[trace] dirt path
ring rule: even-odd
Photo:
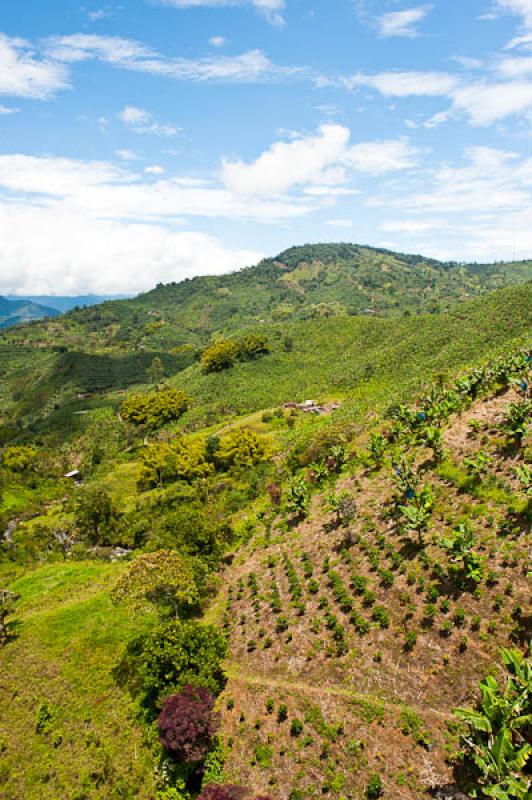
[[[253,674],[243,672],[237,663],[233,662],[227,665],[227,674],[230,680],[236,683],[244,683],[250,685],[267,687],[322,697],[326,695],[343,698],[356,702],[381,704],[389,709],[397,710],[405,706],[414,710],[423,716],[431,716],[441,719],[448,719],[449,715],[434,709],[423,706],[419,706],[404,702],[393,702],[374,695],[366,694],[361,694],[337,684],[316,685],[298,681],[274,678],[257,672]]]

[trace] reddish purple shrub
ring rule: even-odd
[[[204,788],[198,800],[242,800],[246,793],[242,787],[231,785],[226,785],[226,786],[210,784]]]
[[[195,763],[205,758],[218,725],[218,715],[213,713],[214,697],[208,690],[202,687],[196,688],[187,684],[179,694],[171,695],[164,700],[158,720],[158,729],[160,740],[164,748],[178,759],[187,763]]]

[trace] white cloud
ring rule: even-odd
[[[416,38],[419,34],[417,27],[420,22],[425,18],[432,8],[430,5],[423,5],[404,10],[386,13],[379,17],[376,21],[379,33],[383,37],[387,38],[394,37]]]
[[[181,221],[183,217],[200,217],[277,222],[302,216],[315,209],[315,205],[304,199],[252,199],[240,196],[212,182],[179,177],[145,181],[125,166],[102,162],[84,162],[66,158],[36,157],[16,154],[0,156],[0,189],[4,189],[10,200],[25,195],[27,202],[70,211],[99,219],[120,220],[137,220],[144,223],[166,221],[170,224]]]
[[[151,113],[143,109],[133,106],[127,106],[120,112],[119,117],[124,124],[138,134],[152,134],[157,136],[170,138],[176,136],[181,129],[173,125],[166,124],[162,124],[156,121]]]
[[[349,128],[338,125],[321,125],[317,136],[303,137],[287,142],[276,142],[252,164],[247,164],[241,161],[224,161],[222,172],[223,183],[231,190],[240,194],[259,195],[274,195],[284,192],[297,185],[322,182],[324,171],[331,165],[337,162],[345,152],[350,136]]]
[[[146,167],[143,172],[149,175],[160,175],[164,174],[165,170],[161,166],[155,165],[154,166]]]
[[[407,176],[400,186],[387,187],[386,195],[367,201],[375,208],[386,209],[387,218],[378,225],[379,230],[397,234],[398,238],[385,244],[395,249],[416,251],[441,259],[491,261],[516,257],[528,258],[532,250],[532,159],[513,152],[487,147],[470,147],[465,150],[463,160],[457,164],[443,164],[427,170],[409,180]],[[397,214],[405,214],[404,218],[397,218]]]
[[[414,235],[425,233],[432,230],[439,230],[449,228],[449,223],[445,220],[427,220],[423,221],[419,220],[407,219],[409,220],[399,220],[384,222],[379,225],[379,230],[390,232]]]
[[[72,63],[91,60],[97,60],[118,68],[165,77],[177,80],[187,80],[199,82],[218,81],[241,83],[253,83],[300,75],[306,71],[296,67],[285,67],[273,64],[261,50],[252,50],[237,56],[213,56],[200,59],[168,58],[136,41],[117,37],[82,34],[75,34],[70,36],[52,37],[47,44],[47,50],[51,58],[61,62]]]
[[[520,78],[528,75],[532,75],[532,57],[516,57],[512,58],[505,58],[500,61],[497,66],[497,70],[504,78]]]
[[[98,22],[113,16],[113,12],[109,10],[103,9],[92,11],[88,11],[87,14],[88,19],[92,22]]]
[[[11,107],[3,106],[5,105],[0,105],[0,116],[4,115],[5,116],[12,115],[18,113],[19,113],[20,109]]]
[[[377,175],[396,170],[400,170],[412,165],[416,151],[405,140],[362,142],[349,147],[350,132],[347,127],[336,124],[322,124],[315,135],[293,138],[289,141],[276,142],[252,163],[225,160],[222,167],[222,180],[228,189],[242,195],[273,196],[286,192],[297,186],[306,185],[306,194],[323,195],[338,193],[338,187],[346,182],[350,170],[372,175]],[[341,193],[352,191],[341,187]]]
[[[381,140],[383,141],[363,142],[353,146],[346,152],[345,162],[356,171],[371,175],[381,175],[389,172],[407,169],[415,164],[417,152],[406,140]]]
[[[272,24],[281,28],[285,23],[283,13],[286,7],[286,0],[158,0],[159,4],[173,7],[179,9],[184,9],[204,7],[221,7],[232,6],[251,5]]]
[[[141,156],[139,156],[136,152],[129,149],[120,149],[114,152],[118,158],[123,161],[130,162],[141,160]]]
[[[451,105],[446,109],[434,115],[424,123],[424,127],[434,127],[454,117],[465,115],[473,126],[486,126],[511,116],[528,112],[532,109],[532,81],[522,80],[467,80],[448,73],[412,72],[383,72],[370,75],[360,73],[343,79],[342,84],[350,91],[359,87],[372,88],[387,97],[447,97]],[[517,76],[532,72],[529,59],[502,59],[498,65],[499,73]],[[414,126],[418,123],[408,121],[409,128]]]
[[[474,126],[486,126],[510,116],[532,110],[532,82],[521,82],[484,83],[480,82],[461,87],[452,93],[453,106],[456,112],[466,112]]]
[[[527,28],[532,28],[532,0],[495,0],[500,11],[507,13],[516,15],[521,17],[524,24]]]
[[[37,58],[28,43],[24,39],[12,38],[0,33],[0,95],[44,100],[50,98],[58,91],[69,87],[68,72],[64,65],[55,63],[51,60]]]
[[[219,48],[219,47],[223,47],[226,43],[226,39],[222,36],[214,36],[209,39],[209,43],[211,46]]]
[[[0,255],[0,292],[51,294],[59,289],[64,293],[129,293],[150,289],[160,282],[179,281],[198,274],[220,274],[255,263],[264,255],[260,252],[228,249],[212,236],[195,232],[173,232],[162,226],[124,223],[90,218],[67,211],[7,204],[0,204],[0,236],[2,240]]]
[[[353,227],[353,221],[350,219],[331,219],[326,222],[327,225],[332,227],[341,228],[347,229]]]
[[[386,71],[370,75],[359,73],[347,77],[342,80],[343,85],[350,90],[362,87],[371,88],[386,96],[396,97],[421,96],[448,96],[458,84],[458,79],[451,74],[443,72],[405,71]]]

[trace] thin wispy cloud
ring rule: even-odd
[[[170,138],[175,136],[179,133],[181,129],[173,125],[161,123],[149,112],[135,106],[126,106],[119,114],[119,118],[125,125],[136,133],[141,134],[150,134],[162,137]]]
[[[432,9],[432,5],[422,5],[415,7],[386,13],[378,17],[376,21],[376,25],[380,36],[386,38],[397,37],[416,38],[419,34],[419,26]]]
[[[212,56],[196,59],[166,57],[137,41],[116,37],[85,34],[75,34],[70,36],[54,37],[47,41],[47,51],[50,57],[58,62],[71,63],[95,60],[103,62],[115,67],[131,71],[156,75],[173,79],[200,82],[218,81],[240,83],[252,83],[291,77],[304,74],[306,70],[296,67],[286,67],[275,64],[260,50],[251,50],[236,56]]]
[[[203,7],[208,8],[227,7],[245,5],[251,6],[271,24],[278,27],[283,27],[285,23],[284,12],[286,8],[286,4],[285,0],[154,0],[160,4],[178,9],[190,9]]]
[[[68,71],[65,66],[52,59],[39,57],[34,51],[30,43],[23,39],[10,37],[0,33],[0,96],[10,96],[23,98],[47,100],[61,90],[67,89],[70,85]]]

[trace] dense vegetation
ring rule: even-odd
[[[444,306],[486,289],[527,280],[529,264],[468,267],[344,245],[297,248],[236,275],[159,288],[136,301],[114,302],[8,332],[0,349],[0,660],[0,779],[5,800],[68,797],[74,800],[273,800],[393,798],[412,800],[433,795],[524,800],[530,795],[531,641],[530,603],[532,285],[510,286],[438,312],[434,299]],[[382,315],[357,315],[370,300]]]

